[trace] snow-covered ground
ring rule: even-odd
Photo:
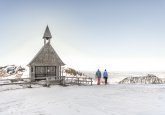
[[[1,89],[0,96],[0,115],[165,115],[165,84],[153,85],[121,85],[117,84],[103,85],[103,84],[99,86],[98,85],[88,86],[70,86],[66,87],[58,86],[52,86],[49,88],[44,87],[30,88],[13,90],[3,91]]]

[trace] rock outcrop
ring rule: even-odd
[[[161,79],[154,75],[150,74],[149,74],[146,76],[132,77],[128,77],[119,82],[119,84],[162,84],[163,82]]]
[[[25,70],[26,69],[20,66],[12,65],[8,65],[6,66],[0,67],[0,78],[3,77],[7,77],[13,75],[17,76],[16,77],[16,78],[20,78]]]

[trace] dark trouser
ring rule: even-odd
[[[104,77],[105,80],[105,84],[107,84],[107,77]]]

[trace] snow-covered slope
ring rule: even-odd
[[[25,68],[21,66],[11,65],[5,65],[7,66],[0,67],[0,79],[12,79],[25,78],[29,77],[29,71],[28,67]]]
[[[128,77],[119,82],[119,84],[161,84],[164,82],[162,80],[154,75],[152,75],[148,74],[147,76],[135,77]]]

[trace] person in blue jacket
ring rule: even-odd
[[[108,74],[108,72],[106,70],[106,68],[103,74],[103,76],[105,80],[105,86],[107,84]]]

